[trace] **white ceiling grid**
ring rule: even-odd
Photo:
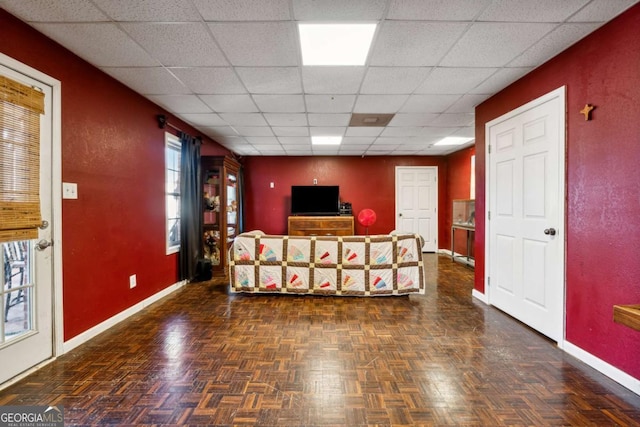
[[[444,136],[474,136],[474,107],[607,22],[640,0],[185,0],[0,0],[0,6],[137,92],[171,112],[232,151],[243,155],[443,155],[464,148],[432,145]],[[331,22],[375,22],[379,24],[365,66],[302,66],[296,23],[304,21]],[[387,127],[348,127],[351,113],[396,114]],[[344,135],[341,146],[312,147],[310,137],[322,134]]]

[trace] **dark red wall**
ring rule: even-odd
[[[444,225],[444,230],[449,230],[452,225],[453,212],[452,211],[452,201],[458,199],[470,199],[471,158],[475,153],[475,147],[470,147],[447,156],[449,172],[447,179],[447,186],[448,202],[446,205],[446,210],[440,220]],[[463,255],[467,255],[466,244],[466,232],[461,230],[455,230],[455,252]],[[447,233],[444,240],[440,241],[440,248],[451,249],[451,234]],[[473,244],[469,255],[473,256]],[[473,234],[469,237],[473,240]]]
[[[166,112],[0,9],[0,50],[5,54],[61,81],[62,95],[62,181],[78,183],[78,200],[63,200],[63,287],[64,341],[68,340],[178,281],[176,255],[165,255],[164,158],[164,131],[158,128],[155,115]],[[196,135],[196,130],[168,115],[170,121],[182,129]],[[128,277],[137,274],[137,287],[130,291]],[[225,153],[216,143],[209,142],[214,151]]]
[[[273,234],[287,234],[287,220],[290,210],[290,193],[292,185],[313,185],[314,178],[318,180],[318,185],[340,185],[341,201],[351,202],[355,217],[363,208],[371,208],[376,212],[377,222],[369,228],[369,234],[379,234],[388,233],[395,229],[395,166],[437,166],[439,183],[438,194],[440,212],[445,208],[447,201],[447,179],[448,171],[447,162],[444,157],[320,157],[248,157],[244,159],[246,183],[246,205],[245,216],[246,230],[257,229]],[[446,239],[448,231],[439,219],[439,243]],[[355,221],[355,234],[365,234],[365,229]],[[275,188],[269,188],[270,182],[274,182]]]
[[[484,293],[484,233],[485,123],[523,104],[564,85],[567,89],[567,126],[566,279],[566,340],[640,380],[640,332],[613,322],[613,305],[618,304],[640,304],[640,220],[640,18],[640,5],[636,5],[619,17],[476,108],[476,149],[478,231],[476,243],[476,289]],[[587,103],[595,105],[591,121],[586,121],[579,112]]]

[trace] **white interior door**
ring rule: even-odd
[[[437,206],[438,198],[438,171],[437,167],[396,167],[396,230],[421,234],[424,240],[423,252],[437,252],[438,218]]]
[[[3,257],[2,291],[0,293],[0,306],[2,310],[2,319],[0,328],[0,384],[53,356],[53,260],[53,247],[45,247],[52,238],[52,88],[32,78],[0,64],[0,74],[23,84],[40,88],[45,94],[45,114],[40,116],[40,198],[42,219],[48,221],[49,226],[39,231],[38,239],[32,240],[8,242],[0,244],[0,251]],[[0,144],[9,145],[5,138],[11,138],[8,132],[0,137]],[[35,246],[39,242],[43,243],[40,250],[36,250]]]
[[[563,339],[564,323],[564,136],[565,94],[563,87],[487,124],[488,158],[487,224],[488,298],[490,303],[554,340],[559,342]]]

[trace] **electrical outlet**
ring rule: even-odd
[[[62,195],[63,199],[78,199],[78,196],[77,183],[73,183],[63,182],[62,185]]]
[[[137,279],[135,274],[129,277],[129,284],[131,290],[137,286]]]
[[[270,188],[274,188],[275,186],[274,182],[270,182]]]
[[[313,180],[313,184],[316,185],[317,185],[318,182],[317,179],[314,178]]]

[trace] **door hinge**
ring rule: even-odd
[[[490,277],[491,276],[487,277],[487,287],[490,287]]]
[[[488,220],[491,220],[491,213],[492,212],[488,211]]]
[[[488,153],[491,154],[491,145],[488,145]]]

